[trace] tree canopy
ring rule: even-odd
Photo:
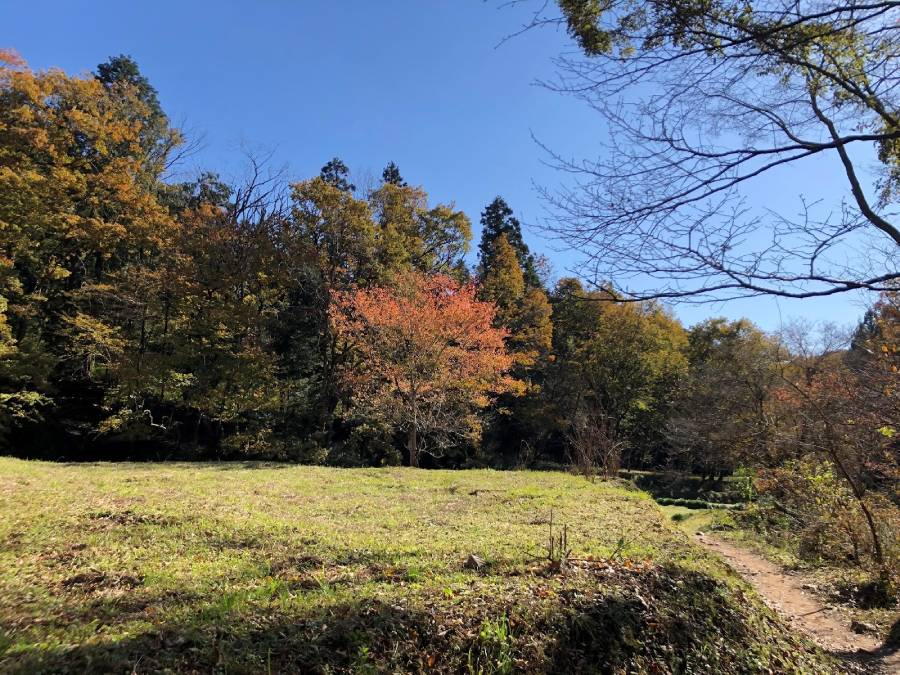
[[[504,343],[504,331],[493,326],[495,307],[490,303],[477,300],[474,285],[460,285],[450,277],[409,272],[396,278],[392,286],[353,290],[337,294],[330,316],[338,337],[352,348],[353,353],[342,369],[342,376],[354,409],[388,423],[406,433],[410,465],[418,467],[420,451],[438,455],[448,446],[464,438],[477,443],[480,423],[475,413],[489,404],[493,396],[514,388],[515,382],[506,375],[513,363]]]
[[[514,251],[518,264],[521,268],[525,283],[530,287],[537,287],[541,285],[536,269],[534,257],[530,254],[529,249],[523,238],[520,221],[513,215],[512,210],[503,198],[498,196],[482,211],[481,218],[482,233],[479,248],[479,264],[483,270],[490,266],[492,257],[496,255],[495,245],[501,237],[505,237],[507,243]]]

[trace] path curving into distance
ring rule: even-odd
[[[788,619],[791,625],[804,632],[823,649],[849,661],[864,665],[868,672],[879,672],[891,675],[900,675],[900,649],[887,647],[872,635],[854,633],[846,619],[825,605],[812,593],[803,587],[806,582],[801,575],[787,573],[784,569],[755,553],[717,538],[698,532],[695,538],[699,543],[720,556],[755,589],[769,607]]]

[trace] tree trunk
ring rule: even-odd
[[[414,425],[409,428],[407,442],[407,446],[409,453],[410,466],[414,468],[418,468],[419,464],[417,441],[417,433]]]
[[[419,465],[419,455],[417,437],[417,393],[414,385],[411,390],[409,398],[410,408],[410,419],[407,442],[407,447],[409,452],[410,466],[417,469]]]
[[[828,449],[832,460],[839,470],[845,480],[849,484],[852,493],[865,518],[872,539],[873,549],[873,558],[882,567],[884,560],[883,549],[874,516],[866,503],[864,490],[859,485],[845,465],[837,448],[838,442],[830,424],[825,420]]]

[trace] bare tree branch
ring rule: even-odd
[[[601,7],[593,22],[566,24],[589,56],[560,56],[556,81],[541,83],[555,91],[575,96],[598,112],[606,131],[598,160],[567,158],[541,144],[551,164],[568,178],[562,188],[539,188],[550,210],[540,227],[549,235],[583,255],[579,273],[601,287],[612,281],[625,300],[659,298],[699,302],[762,295],[796,298],[821,297],[858,290],[879,291],[894,289],[900,277],[900,231],[889,208],[900,178],[900,37],[900,2],[832,2],[799,0],[715,1],[701,7],[681,2],[612,0]],[[818,162],[838,161],[848,188],[838,214],[816,215],[825,205],[808,203],[800,197],[800,217],[750,204],[745,192],[768,174],[790,181],[789,171],[802,171],[813,158]],[[858,157],[874,149],[879,159],[881,195],[877,204],[868,198]],[[563,24],[588,3],[567,2],[562,16],[548,16],[545,2],[535,14],[531,27]]]

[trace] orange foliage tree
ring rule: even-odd
[[[515,389],[519,384],[507,375],[514,362],[503,343],[507,331],[493,327],[496,309],[494,304],[477,300],[475,287],[470,284],[462,285],[447,276],[408,272],[397,276],[393,285],[334,293],[330,316],[336,335],[349,349],[350,354],[341,371],[341,378],[356,413],[377,420],[405,433],[411,466],[418,466],[421,452],[438,456],[443,449],[460,440],[477,438],[480,428],[477,412],[489,404],[497,394]]]

